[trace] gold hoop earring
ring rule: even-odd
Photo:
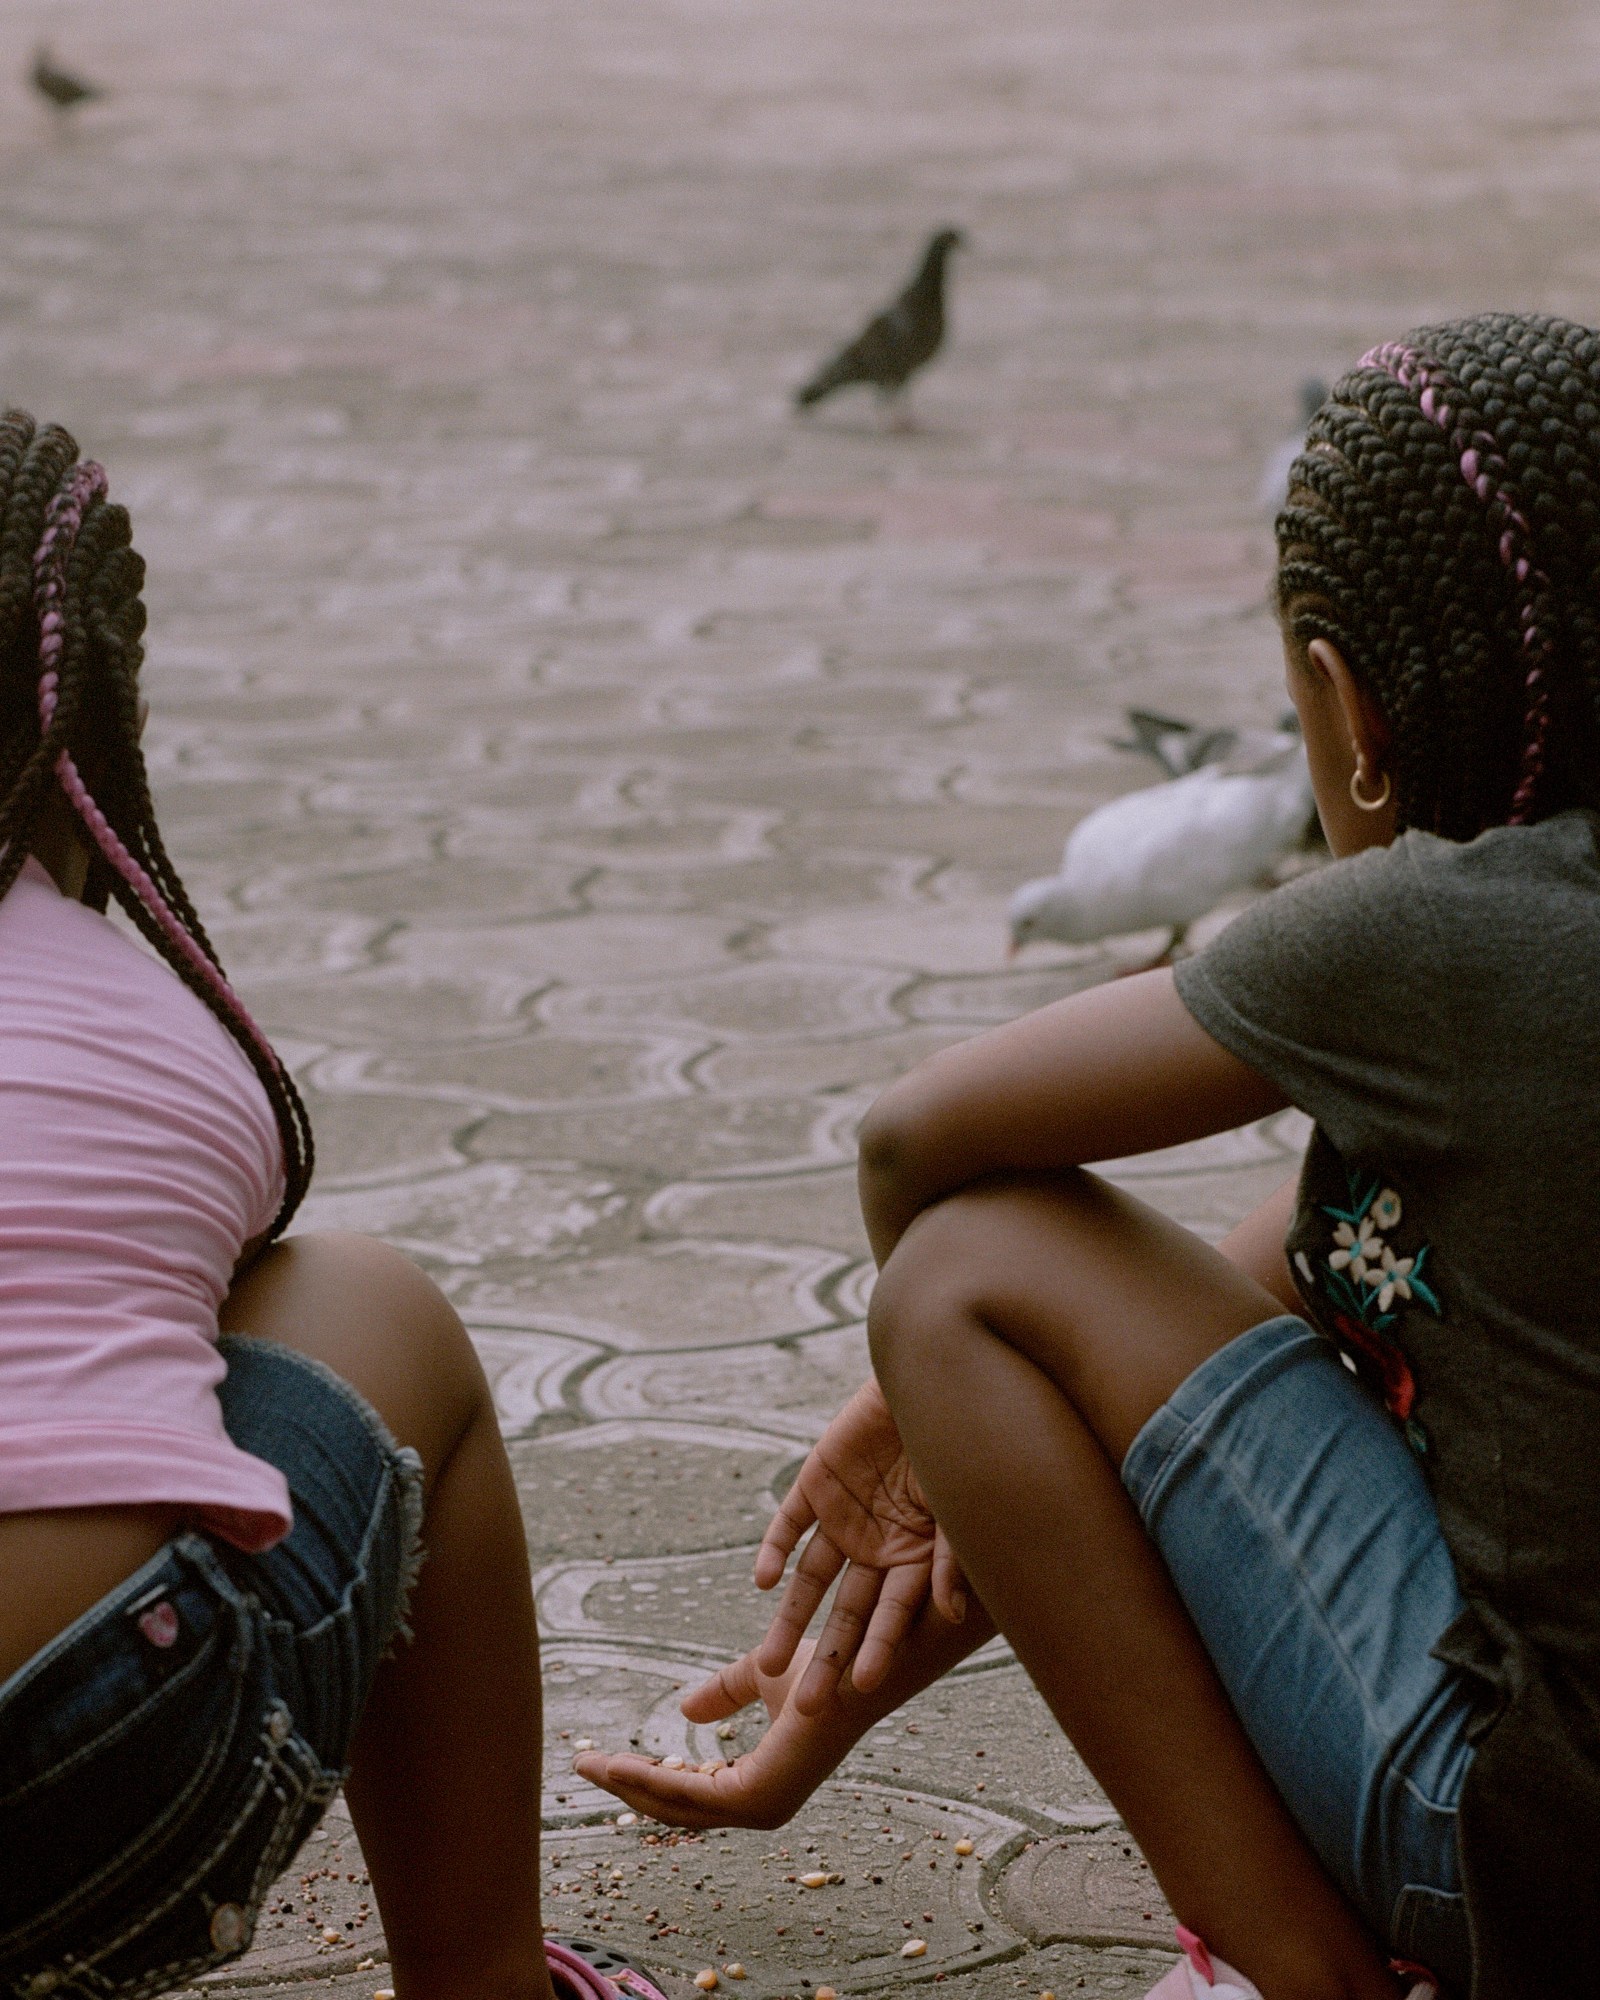
[[[1371,813],[1381,811],[1390,801],[1392,794],[1391,778],[1387,772],[1382,774],[1382,789],[1377,797],[1369,799],[1362,793],[1363,768],[1359,759],[1351,776],[1349,788],[1352,800],[1358,809]]]

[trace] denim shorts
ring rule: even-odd
[[[229,1371],[218,1394],[232,1440],[285,1472],[295,1518],[288,1537],[263,1554],[247,1556],[198,1533],[182,1533],[0,1685],[0,1995],[135,1999],[187,1981],[248,1948],[262,1901],[337,1791],[376,1666],[399,1629],[417,1556],[422,1468],[356,1392],[316,1361],[276,1344],[232,1335],[220,1343]]]
[[[1466,1733],[1472,1709],[1461,1677],[1430,1651],[1464,1606],[1434,1503],[1416,1460],[1383,1408],[1341,1364],[1336,1349],[1299,1317],[1283,1316],[1258,1325],[1209,1357],[1144,1425],[1125,1458],[1121,1476],[1160,1551],[1248,1734],[1311,1846],[1377,1935],[1397,1957],[1427,1966],[1454,1991],[1470,1988],[1471,1956],[1456,1835],[1457,1806],[1472,1753]]]

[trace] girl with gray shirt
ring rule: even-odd
[[[756,1751],[712,1775],[596,1755],[582,1768],[640,1807],[686,1824],[774,1824],[789,1816],[867,1727],[1001,1629],[1141,1845],[1185,1929],[1161,2000],[1382,2000],[1437,1991],[1484,2000],[1550,2000],[1600,1991],[1600,1326],[1594,1104],[1600,1066],[1600,333],[1548,317],[1489,315],[1426,329],[1365,355],[1314,416],[1278,522],[1277,609],[1332,864],[1258,904],[1187,962],[1071,998],[930,1059],[881,1097],[861,1134],[862,1210],[881,1271],[868,1322],[875,1373],[818,1444],[766,1537],[756,1579],[768,1588],[812,1529],[766,1642],[687,1700],[705,1721],[762,1695],[773,1721]],[[1195,1140],[1295,1104],[1316,1123],[1302,1175],[1215,1250],[1082,1165]],[[800,1646],[810,1615],[844,1572],[816,1650]]]

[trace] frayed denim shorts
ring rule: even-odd
[[[377,1664],[399,1631],[418,1554],[422,1468],[355,1391],[318,1362],[277,1344],[233,1335],[220,1343],[229,1370],[218,1394],[233,1442],[285,1472],[295,1515],[290,1535],[262,1555],[247,1556],[196,1533],[182,1533],[0,1685],[0,1996],[136,2000],[187,1981],[248,1948],[263,1899],[336,1793]]]
[[[1386,1412],[1343,1366],[1334,1347],[1301,1319],[1284,1315],[1242,1334],[1203,1363],[1140,1430],[1121,1473],[1258,1753],[1312,1848],[1378,1937],[1396,1956],[1425,1966],[1461,1994],[1470,1988],[1471,1954],[1457,1844],[1457,1807],[1472,1753],[1466,1737],[1472,1710],[1461,1676],[1430,1651],[1464,1606],[1434,1503],[1418,1464]]]

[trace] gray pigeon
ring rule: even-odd
[[[59,67],[48,47],[41,45],[35,53],[30,79],[34,89],[47,102],[58,117],[65,117],[78,105],[101,98],[104,94],[103,90]]]
[[[844,387],[860,384],[873,387],[886,405],[895,410],[912,376],[932,359],[942,345],[945,329],[944,293],[946,264],[951,251],[964,245],[961,231],[947,227],[933,233],[914,276],[899,296],[795,393],[796,407],[805,410]]]
[[[1300,721],[1293,708],[1283,713],[1275,729],[1219,726],[1211,728],[1157,712],[1131,708],[1124,710],[1130,736],[1110,739],[1112,747],[1149,756],[1170,779],[1180,779],[1211,765],[1230,772],[1249,771],[1271,765],[1284,751],[1300,743]],[[1306,850],[1326,848],[1319,818],[1314,809],[1309,811],[1299,844]]]
[[[1157,712],[1128,707],[1124,712],[1130,736],[1110,739],[1112,747],[1149,756],[1170,778],[1179,778],[1207,764],[1250,762],[1274,756],[1299,735],[1299,720],[1293,709],[1286,712],[1274,731],[1223,726],[1211,728]]]

